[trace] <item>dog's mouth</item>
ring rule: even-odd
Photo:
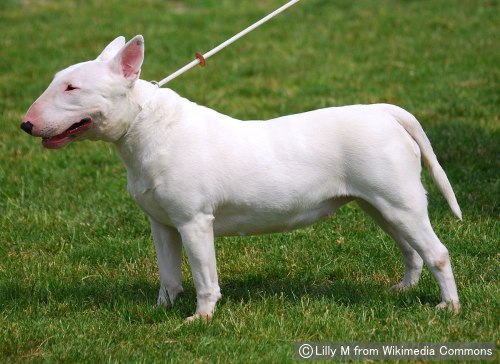
[[[42,138],[42,145],[46,148],[51,149],[55,149],[60,148],[72,141],[78,136],[87,130],[92,127],[93,122],[92,118],[88,117],[83,119],[78,122],[71,125],[67,130],[60,134],[49,138]]]

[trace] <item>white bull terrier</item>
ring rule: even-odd
[[[385,104],[359,105],[327,108],[265,121],[240,121],[189,101],[168,89],[162,89],[139,78],[144,56],[144,39],[140,34],[125,44],[125,37],[119,37],[109,44],[96,60],[77,64],[59,72],[47,89],[33,104],[22,121],[21,128],[34,136],[41,137],[45,148],[60,148],[75,140],[104,140],[114,143],[127,168],[128,190],[135,201],[149,215],[156,250],[161,284],[158,299],[159,305],[170,305],[183,290],[181,282],[181,253],[184,246],[191,267],[197,298],[196,313],[188,319],[211,318],[221,294],[217,274],[214,236],[246,235],[282,232],[305,226],[333,213],[342,205],[355,200],[396,242],[404,256],[405,272],[403,280],[392,288],[402,291],[418,282],[424,261],[440,285],[442,301],[438,306],[459,310],[459,300],[448,251],[435,234],[428,218],[426,193],[420,179],[422,159],[455,215],[461,219],[461,212],[451,186],[421,126],[414,116],[397,106]]]

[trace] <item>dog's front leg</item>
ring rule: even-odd
[[[160,279],[160,288],[157,303],[159,305],[168,306],[173,305],[176,298],[183,290],[181,279],[181,267],[182,245],[180,234],[177,230],[163,225],[150,218],[152,233],[155,245],[157,256]]]
[[[198,214],[193,220],[179,228],[182,239],[191,268],[197,295],[197,305],[195,314],[187,319],[192,321],[198,318],[212,319],[216,303],[221,297],[217,274],[213,227],[213,223],[214,217],[210,215]]]

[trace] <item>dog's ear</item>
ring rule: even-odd
[[[141,35],[137,35],[122,47],[122,49],[110,60],[110,64],[113,71],[121,75],[127,79],[133,81],[139,78],[142,64],[144,59],[144,39]]]
[[[106,47],[102,52],[96,59],[98,61],[106,61],[114,57],[120,50],[125,44],[125,37],[121,36],[119,36],[106,46]]]

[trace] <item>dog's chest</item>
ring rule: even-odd
[[[175,221],[180,220],[173,216],[172,210],[175,210],[175,204],[166,202],[164,201],[168,200],[168,196],[162,195],[158,189],[152,187],[150,188],[144,188],[145,186],[140,183],[131,183],[129,180],[128,185],[128,190],[132,198],[143,211],[151,218],[164,225],[172,227],[176,225]]]
[[[145,168],[135,171],[127,168],[127,189],[133,199],[143,211],[156,220],[166,225],[172,225],[171,219],[165,207],[166,207],[165,198],[168,196],[161,196],[158,187],[165,183],[164,182],[159,175],[155,175],[155,169],[152,170]]]

